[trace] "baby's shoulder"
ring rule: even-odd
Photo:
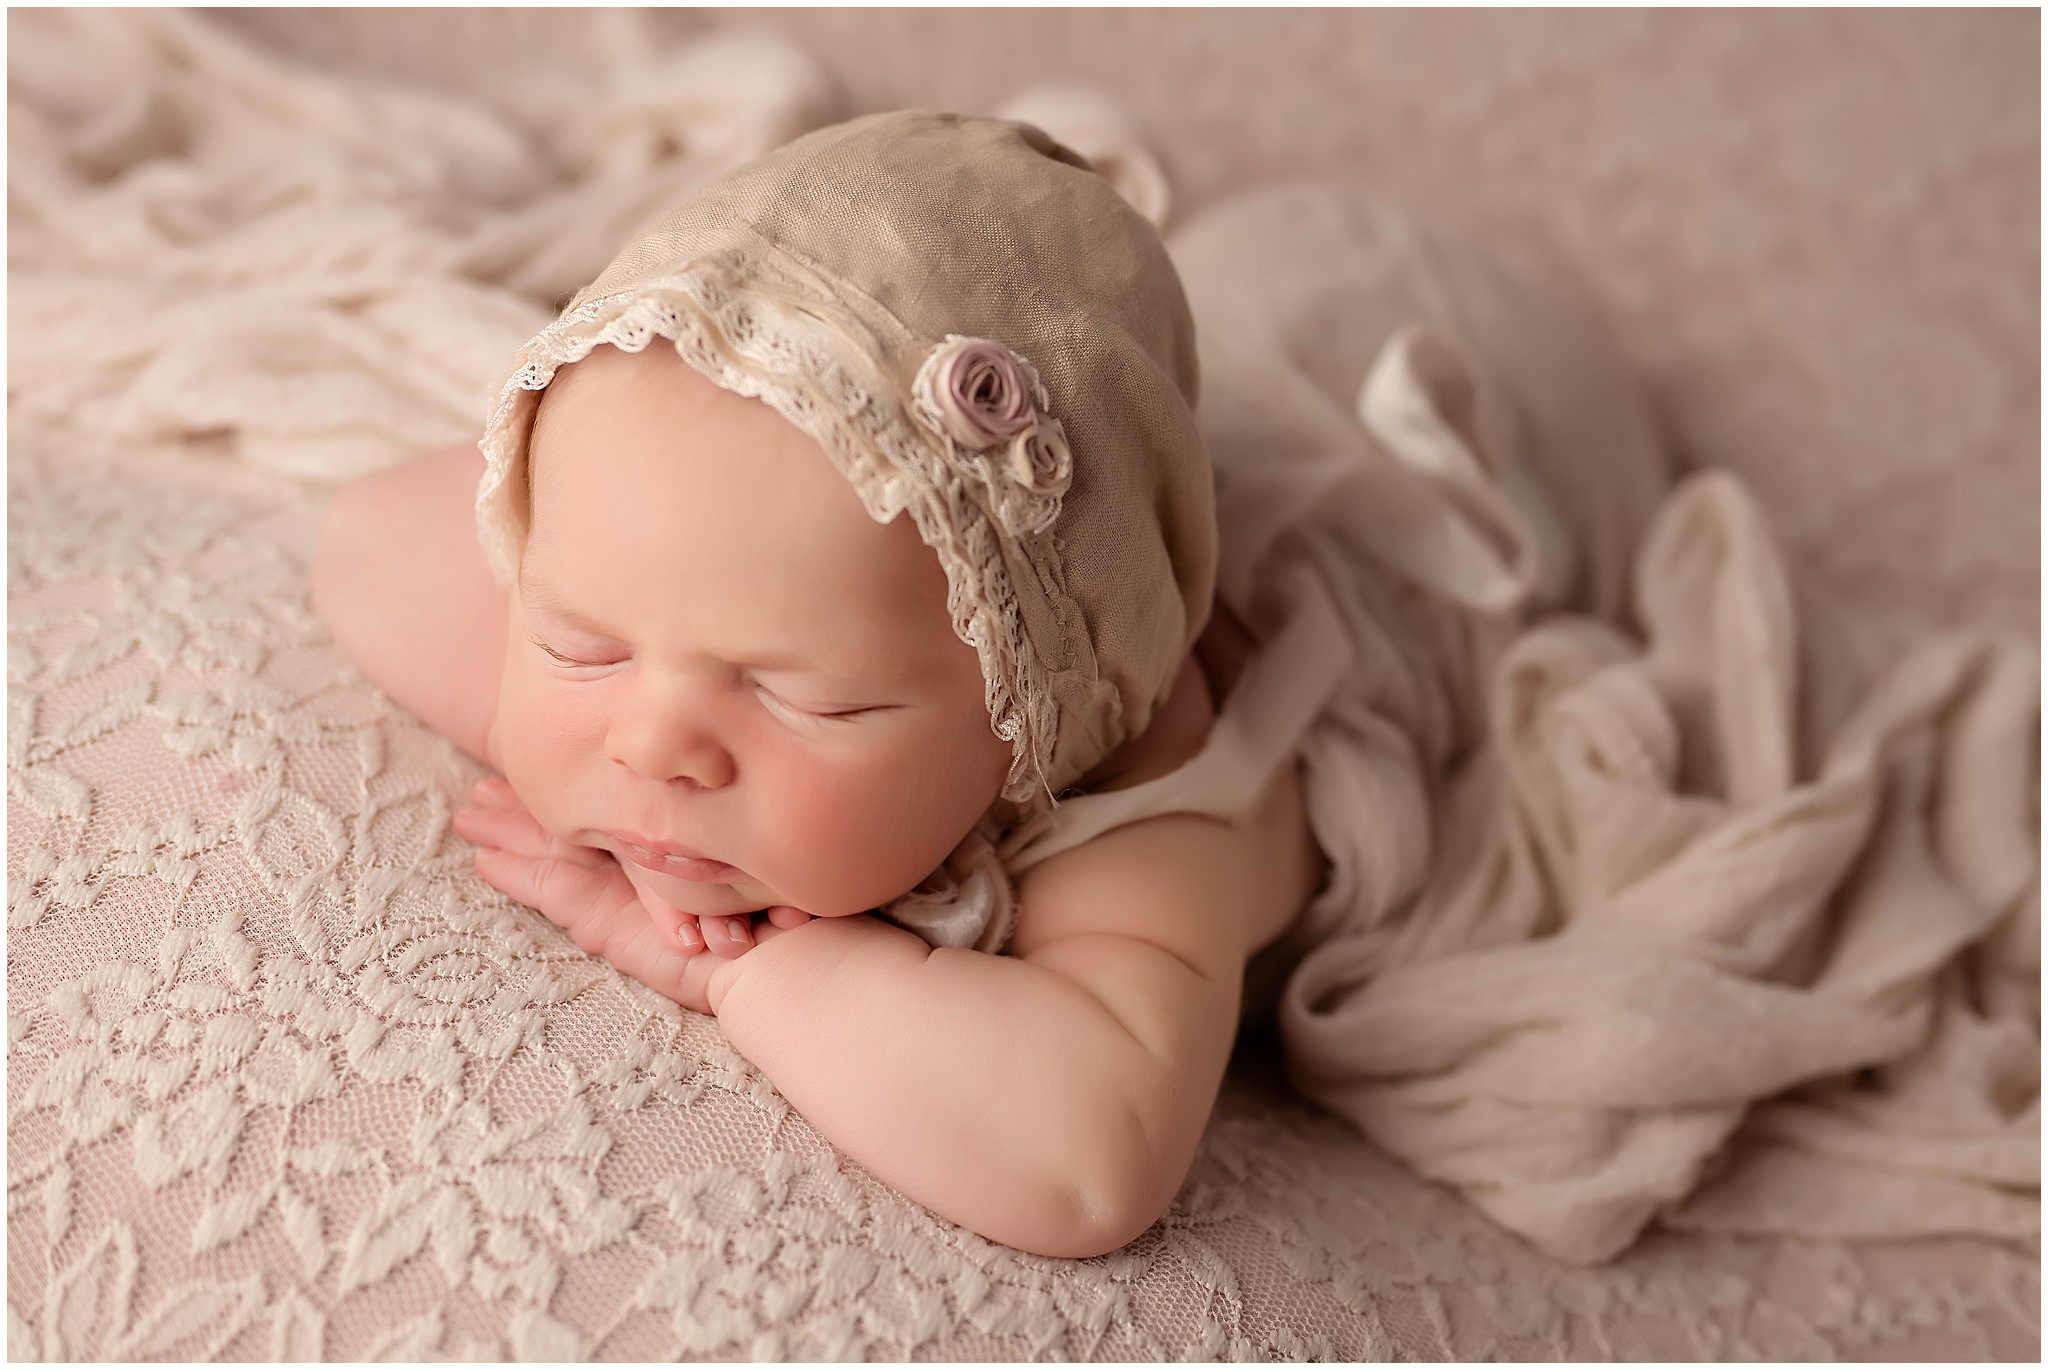
[[[1133,816],[1041,860],[1024,871],[1017,888],[1018,918],[1010,943],[1011,954],[1024,957],[1071,939],[1109,935],[1137,939],[1165,949],[1204,975],[1237,976],[1247,956],[1283,932],[1320,884],[1326,864],[1309,828],[1298,765],[1291,757],[1274,768],[1252,804],[1228,815],[1165,810]],[[1157,750],[1130,767],[1125,787],[1165,780],[1200,751],[1213,717],[1205,710],[1191,746],[1179,723]]]
[[[1171,950],[1192,966],[1215,964],[1234,975],[1246,955],[1279,935],[1323,879],[1324,859],[1309,829],[1299,770],[1290,750],[1275,763],[1250,802],[1219,814],[1211,796],[1180,792],[1207,790],[1217,778],[1189,765],[1204,752],[1223,701],[1228,699],[1258,649],[1239,621],[1221,602],[1145,734],[1125,745],[1090,776],[1084,793],[1061,808],[1032,845],[1055,853],[1032,861],[1018,884],[1019,915],[1010,950],[1020,957],[1065,938],[1108,933],[1140,938]],[[1187,767],[1185,786],[1175,776]]]
[[[1111,754],[1077,786],[1083,793],[1098,794],[1128,789],[1171,774],[1201,752],[1215,718],[1215,707],[1207,684],[1195,658],[1191,655],[1183,666],[1168,697],[1144,731]]]

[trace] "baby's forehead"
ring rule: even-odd
[[[764,450],[811,441],[763,403],[722,389],[684,362],[664,340],[657,337],[647,349],[631,352],[602,344],[584,359],[561,367],[541,395],[528,440],[525,467],[529,519],[552,490],[602,479],[613,465],[635,459],[645,501],[700,496],[706,476],[718,492],[739,500],[774,493],[751,489],[747,477],[774,477],[776,483],[845,483],[827,464],[777,464],[763,460]]]
[[[657,544],[684,536],[726,547],[732,556],[748,559],[761,578],[798,575],[807,592],[825,598],[858,600],[874,613],[925,612],[948,601],[944,570],[907,517],[880,524],[817,442],[760,401],[725,390],[698,374],[666,345],[638,354],[591,355],[580,378],[565,368],[554,384],[568,383],[555,406],[544,402],[530,443],[528,536],[520,574],[538,550],[543,565],[613,553],[618,543]]]
[[[725,497],[736,506],[749,506],[765,498],[822,485],[836,493],[847,484],[818,451],[816,462],[802,459],[817,445],[762,402],[722,389],[684,361],[659,337],[645,350],[629,352],[604,344],[582,360],[561,367],[541,395],[527,445],[528,490],[537,507],[566,493],[597,486],[610,494],[621,518],[667,500]]]
[[[540,395],[527,445],[529,475],[539,453],[566,428],[588,420],[608,407],[644,405],[662,387],[689,389],[712,384],[662,346],[631,353],[603,343],[583,359],[561,366]]]

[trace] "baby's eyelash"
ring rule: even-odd
[[[846,721],[858,716],[881,711],[892,706],[885,705],[856,707],[851,709],[824,711],[807,709],[782,698],[766,687],[756,683],[755,689],[767,701],[772,701],[771,707],[777,707],[811,719],[834,721]]]
[[[559,663],[568,666],[589,666],[597,663],[581,660],[565,655],[554,648],[545,641],[536,636],[530,639],[538,648]]]

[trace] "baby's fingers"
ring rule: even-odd
[[[560,858],[535,858],[515,852],[486,847],[476,852],[475,867],[486,882],[519,902],[539,910],[552,921],[566,929],[584,950],[601,954],[611,927],[629,907],[638,912],[638,903],[630,886],[614,875]]]
[[[704,988],[710,967],[692,973],[693,957],[671,946],[616,865],[600,871],[563,859],[526,857],[499,850],[479,850],[475,862],[481,876],[497,889],[534,908],[567,931],[581,949],[604,959],[617,969],[695,1011],[710,1012]]]
[[[564,842],[548,833],[521,805],[517,808],[475,808],[458,811],[451,820],[455,831],[467,840],[481,847],[499,848],[529,858],[561,860],[599,871],[614,864],[610,855],[598,849]]]
[[[694,956],[706,950],[704,938],[696,915],[678,910],[647,888],[635,870],[621,866],[621,875],[635,887],[640,902],[656,926],[674,948],[686,956]]]
[[[501,777],[491,776],[477,781],[472,787],[471,796],[472,803],[480,807],[504,809],[524,807],[510,783]]]
[[[695,956],[706,949],[703,935],[696,916],[675,909],[641,892],[640,901],[657,927],[667,938],[671,945],[685,956]]]
[[[706,948],[714,956],[728,959],[740,956],[755,945],[751,916],[743,914],[734,916],[717,916],[699,915],[698,922]]]
[[[791,906],[780,905],[770,907],[764,911],[765,917],[753,930],[758,945],[817,920],[811,915]]]

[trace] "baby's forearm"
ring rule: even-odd
[[[714,974],[710,997],[729,1038],[823,1134],[882,1179],[940,1214],[995,1240],[1047,1255],[1086,1256],[1112,1249],[1142,1232],[1164,1210],[1184,1177],[1215,1096],[1236,1019],[1236,985],[1216,986],[1165,952],[1118,937],[1068,949],[1074,968],[929,946],[903,930],[862,917],[819,921],[777,937]]]

